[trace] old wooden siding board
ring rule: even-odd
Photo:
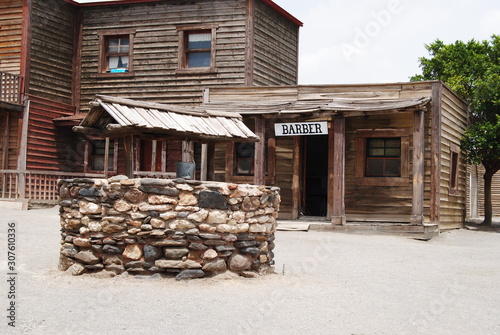
[[[21,43],[22,27],[22,0],[0,0],[0,21],[1,25],[0,34],[0,71],[19,75],[20,73]]]
[[[220,1],[172,2],[166,1],[129,5],[92,8],[85,8],[83,16],[82,79],[82,106],[92,99],[94,94],[120,95],[147,101],[194,104],[202,101],[202,91],[204,87],[230,84],[239,85],[244,84],[245,48],[245,1]],[[218,24],[216,47],[216,73],[188,74],[177,73],[178,65],[178,35],[176,29],[176,25],[199,24],[209,24]],[[134,78],[111,77],[97,78],[98,43],[97,32],[102,29],[135,28],[134,47]]]
[[[75,111],[74,107],[64,104],[55,102],[37,97],[31,96],[30,113],[30,118],[28,126],[27,151],[27,169],[56,170],[61,170],[68,166],[72,166],[73,162],[65,162],[65,159],[72,159],[65,153],[70,150],[75,150],[70,145],[74,140],[74,133],[66,134],[66,137],[56,129],[53,119],[59,117],[73,115]]]
[[[74,46],[75,37],[74,34],[74,19],[75,7],[71,4],[55,0],[33,0],[31,55],[30,80],[30,94],[44,98],[69,104],[72,100],[72,85]]]
[[[254,84],[259,86],[280,85],[293,85],[297,84],[298,38],[298,27],[274,11],[270,10],[269,6],[261,1],[257,1],[255,11],[255,38],[254,42],[255,46],[254,57]]]
[[[278,137],[276,140],[276,186],[281,187],[281,192],[280,218],[291,217],[293,209],[292,189],[293,169],[293,153],[294,141],[293,137]]]
[[[450,170],[451,146],[459,147],[461,138],[466,128],[467,124],[466,104],[444,85],[443,90],[441,115],[442,113],[441,144],[441,151],[440,202],[440,224],[443,229],[454,228],[461,226],[465,215],[466,187],[466,166],[463,154],[459,155],[458,186],[457,184],[458,194],[450,194]]]

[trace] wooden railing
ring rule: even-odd
[[[50,171],[40,171],[28,170],[24,171],[16,170],[0,170],[0,200],[18,200],[22,199],[33,200],[39,200],[52,202],[56,202],[58,198],[58,190],[57,183],[58,179],[85,178],[103,178],[103,174],[96,174]]]
[[[23,78],[20,76],[0,71],[0,101],[17,104],[22,104],[22,95],[23,91],[22,87],[23,83]]]

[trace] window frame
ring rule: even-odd
[[[361,129],[356,131],[355,148],[356,151],[355,176],[357,186],[406,186],[410,183],[409,174],[409,129],[385,129],[367,130]],[[401,138],[401,156],[400,177],[386,177],[366,176],[367,150],[367,139],[371,138]]]
[[[133,62],[133,58],[134,38],[136,30],[134,29],[113,29],[111,30],[103,30],[98,32],[99,42],[99,49],[98,72],[97,77],[129,77],[134,76]],[[128,54],[129,60],[128,71],[124,72],[110,72],[109,67],[108,41],[113,38],[122,38],[128,36],[129,40],[129,50]]]
[[[450,159],[449,164],[450,162],[449,171],[449,195],[459,195],[458,184],[458,179],[460,168],[460,147],[454,144],[450,144]]]
[[[85,155],[84,172],[89,173],[104,173],[105,169],[99,170],[94,169],[93,162],[93,146],[92,141],[102,141],[106,144],[106,138],[90,137],[85,140]],[[114,167],[111,169],[108,168],[108,173],[117,173],[118,167],[118,158],[119,140],[116,138],[109,138],[110,148],[112,145],[113,151],[113,155],[109,154],[114,158],[108,160],[108,165],[111,161]],[[111,146],[111,141],[113,143]]]
[[[213,73],[218,72],[215,65],[216,45],[216,31],[219,25],[213,24],[206,24],[204,25],[198,25],[178,26],[176,27],[179,39],[178,42],[178,66],[177,73]],[[210,67],[188,67],[188,58],[189,50],[187,45],[188,39],[190,33],[208,33],[208,31],[211,35],[210,60]],[[205,52],[209,49],[196,49],[190,52],[199,52],[203,51]]]

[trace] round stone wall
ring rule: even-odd
[[[152,274],[157,273],[172,274],[177,279],[196,278],[215,275],[229,270],[244,276],[254,276],[272,271],[275,230],[280,201],[279,188],[239,184],[193,181],[181,179],[130,179],[124,176],[117,176],[107,179],[68,179],[59,181],[61,234],[62,235],[59,269],[77,275],[87,272],[105,271],[112,276],[126,272],[133,274]]]

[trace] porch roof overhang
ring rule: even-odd
[[[291,102],[261,101],[247,101],[227,102],[221,101],[205,103],[200,106],[207,112],[234,112],[243,115],[262,115],[269,118],[273,117],[290,118],[309,116],[314,117],[338,115],[352,116],[376,114],[386,114],[419,110],[426,110],[426,105],[431,101],[431,97],[418,97],[420,98],[400,99],[355,98],[340,98],[309,100],[299,100]]]
[[[73,131],[110,137],[119,137],[133,135],[144,137],[164,138],[186,140],[196,140],[204,142],[259,142],[259,137],[252,132],[243,122],[240,114],[233,112],[211,112],[195,108],[188,108],[180,106],[154,103],[101,95],[97,95],[91,103],[91,109],[78,126],[73,127]]]

